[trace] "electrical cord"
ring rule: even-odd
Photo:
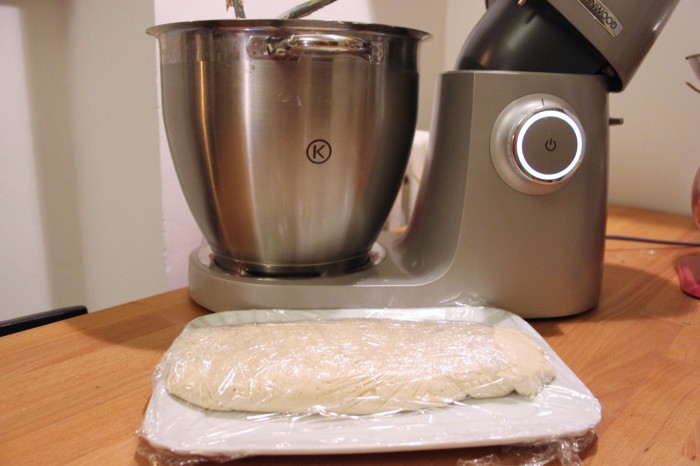
[[[606,235],[606,239],[611,240],[616,240],[638,242],[665,245],[679,246],[690,247],[700,247],[700,242],[692,242],[659,239],[638,237],[622,235]]]

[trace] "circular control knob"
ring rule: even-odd
[[[562,109],[544,109],[535,111],[532,115],[526,117],[517,127],[514,133],[513,152],[515,162],[524,175],[536,181],[551,182],[561,180],[574,171],[578,166],[583,152],[583,135],[577,122]]]
[[[546,194],[560,189],[574,174],[581,164],[584,155],[585,137],[581,124],[570,106],[561,99],[550,95],[538,94],[524,97],[510,104],[501,114],[495,124],[491,141],[491,154],[494,165],[501,178],[514,189],[529,194]]]

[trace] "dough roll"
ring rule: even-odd
[[[170,394],[203,408],[212,410],[281,413],[373,414],[444,406],[470,397],[479,398],[504,396],[514,391],[528,397],[535,395],[556,376],[541,347],[520,331],[463,321],[405,321],[386,319],[341,319],[253,324],[187,330],[178,337],[164,359],[163,365],[166,388]]]

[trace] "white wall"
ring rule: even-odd
[[[153,5],[141,0],[73,0],[68,3],[70,13],[67,31],[68,42],[68,98],[73,152],[76,159],[76,193],[82,248],[86,303],[93,309],[113,305],[164,290],[162,219],[160,208],[159,164],[157,139],[156,88],[152,71],[153,67],[152,40],[144,31],[153,21]]]
[[[42,214],[40,207],[36,160],[26,155],[33,154],[35,150],[31,132],[30,99],[25,72],[27,61],[22,45],[22,19],[20,9],[14,6],[0,4],[0,55],[4,64],[0,69],[0,89],[12,89],[14,92],[3,92],[2,103],[0,107],[0,168],[0,220],[0,237],[5,265],[0,266],[0,318],[16,316],[29,309],[48,309],[51,302],[49,290],[48,261],[41,228]],[[33,282],[36,287],[34,293],[17,293]]]
[[[2,200],[0,224],[0,320],[63,306],[85,304],[91,311],[165,290],[165,280],[161,220],[154,47],[151,39],[143,31],[153,23],[153,4],[139,0],[46,0],[36,1],[0,1],[0,101]]]
[[[84,304],[95,310],[186,284],[186,255],[201,241],[173,175],[167,146],[158,123],[156,41],[143,32],[150,25],[173,21],[233,17],[224,7],[224,0],[65,0],[0,0],[0,196],[0,249],[3,259],[0,265],[0,320],[65,305]],[[625,126],[611,129],[611,201],[687,214],[691,179],[700,161],[700,98],[685,86],[686,79],[695,82],[683,57],[700,51],[700,30],[694,22],[700,17],[700,2],[684,0],[627,91],[611,97],[611,114],[625,118]],[[464,39],[484,10],[482,1],[460,0],[341,0],[318,13],[317,18],[380,22],[424,29],[435,35],[421,49],[420,128],[428,129],[435,74],[452,67]],[[248,0],[246,6],[250,17],[270,17],[296,4],[297,0]]]
[[[681,0],[669,22],[627,89],[622,92],[611,96],[610,112],[612,116],[624,117],[625,124],[611,129],[611,163],[610,200],[617,203],[685,214],[690,214],[690,195],[693,178],[700,165],[700,95],[692,91],[685,83],[692,82],[698,84],[685,57],[694,53],[700,53],[700,3],[696,0]]]

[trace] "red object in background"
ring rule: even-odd
[[[696,298],[700,299],[700,254],[695,254],[682,257],[678,261],[676,265],[678,275],[681,287],[684,292]]]

